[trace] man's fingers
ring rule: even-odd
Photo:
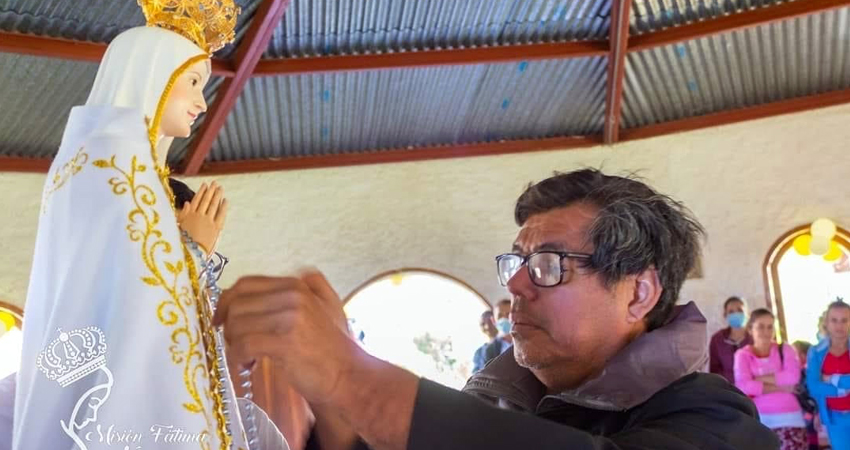
[[[335,324],[339,328],[348,336],[350,332],[346,315],[338,295],[323,274],[316,269],[310,268],[302,271],[300,275],[302,280],[322,304],[322,308]]]
[[[321,272],[313,268],[302,270],[299,276],[309,289],[326,303],[334,302],[338,303],[340,301],[338,295],[326,278]]]
[[[229,343],[228,354],[228,359],[240,365],[256,361],[265,356],[274,357],[280,344],[276,338],[272,335],[251,334],[243,336]]]
[[[240,278],[233,287],[223,292],[217,305],[213,320],[213,325],[217,326],[225,323],[234,304],[239,304],[235,314],[248,313],[267,310],[270,306],[262,303],[270,303],[270,299],[277,295],[284,296],[287,290],[294,290],[304,286],[302,281],[296,278],[252,276]]]
[[[224,334],[225,340],[229,343],[238,341],[248,336],[256,334],[269,335],[281,335],[289,331],[292,327],[295,321],[296,315],[296,309],[284,307],[276,310],[262,313],[242,314],[230,317],[225,324],[224,329]]]

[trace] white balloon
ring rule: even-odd
[[[810,245],[810,249],[812,254],[820,256],[825,255],[829,250],[830,238],[822,236],[813,236]]]
[[[836,232],[836,226],[834,222],[829,219],[825,218],[820,218],[812,223],[811,228],[811,233],[813,237],[824,237],[827,241],[833,238]]]

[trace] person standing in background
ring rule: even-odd
[[[511,302],[508,298],[497,302],[495,310],[495,323],[497,331],[496,339],[487,346],[484,351],[484,356],[487,362],[491,361],[503,353],[511,347],[512,343],[510,314],[511,310]]]
[[[810,394],[817,401],[821,423],[826,427],[832,449],[850,449],[850,394],[850,355],[848,355],[848,339],[850,339],[850,306],[842,301],[837,301],[830,304],[827,309],[825,322],[828,336],[810,349],[807,360],[806,381]]]
[[[740,297],[732,296],[727,299],[724,304],[724,317],[728,326],[713,335],[710,342],[709,355],[710,359],[709,372],[723,376],[731,383],[735,384],[734,369],[734,354],[743,347],[753,343],[752,338],[749,334],[746,327],[747,317],[746,304]]]
[[[800,364],[795,350],[790,344],[775,344],[774,315],[767,309],[761,308],[753,311],[747,327],[755,343],[746,346],[737,351],[734,356],[734,369],[736,386],[753,400],[758,410],[762,424],[774,431],[780,440],[780,450],[808,450],[808,439],[803,411],[794,393],[801,377]]]
[[[488,337],[488,341],[480,346],[476,351],[473,358],[473,373],[475,373],[482,369],[489,361],[485,356],[486,349],[495,341],[498,334],[494,318],[493,310],[488,310],[481,314],[480,321],[480,330]]]

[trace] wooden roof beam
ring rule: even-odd
[[[610,36],[610,53],[608,59],[607,84],[606,91],[606,109],[603,136],[604,143],[609,145],[617,142],[619,137],[624,86],[625,70],[630,22],[629,16],[632,0],[612,0]]]
[[[634,52],[696,39],[708,36],[800,17],[845,7],[850,7],[850,0],[797,0],[727,15],[714,19],[709,19],[684,25],[673,27],[660,31],[633,36],[629,38],[628,46],[629,52]]]
[[[829,92],[753,106],[688,118],[630,129],[620,130],[621,141],[630,141],[712,127],[716,127],[736,123],[811,110],[850,103],[850,89]]]
[[[299,58],[270,59],[259,61],[254,76],[287,75],[385,69],[455,65],[486,64],[548,59],[561,59],[594,56],[604,56],[608,54],[608,46],[606,41],[570,41],[572,42],[544,43],[466,48],[459,48],[371,54],[326,56]]]
[[[78,41],[7,32],[0,31],[0,52],[89,62],[100,63],[107,48],[106,44]],[[212,59],[212,70],[214,75],[228,77],[234,75],[234,70],[230,61],[219,59]]]
[[[30,158],[18,157],[0,156],[0,172],[14,172],[37,173],[47,173],[52,162],[52,158]]]
[[[424,148],[384,150],[365,153],[355,153],[271,159],[264,159],[207,163],[201,168],[200,175],[218,175],[321,168],[415,161],[493,155],[574,148],[583,148],[602,144],[601,136],[574,136],[537,139],[526,139],[458,145],[439,146]]]

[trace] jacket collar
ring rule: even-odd
[[[559,401],[595,409],[610,410],[626,410],[643,403],[660,390],[682,377],[705,368],[708,362],[706,321],[694,303],[675,307],[671,320],[665,325],[641,336],[628,345],[610,360],[600,375],[575,389],[568,390],[555,395],[546,395],[546,388],[529,370],[521,367],[514,360],[512,348],[471,377],[464,391],[498,402],[502,406],[532,412],[537,411],[544,401]]]

